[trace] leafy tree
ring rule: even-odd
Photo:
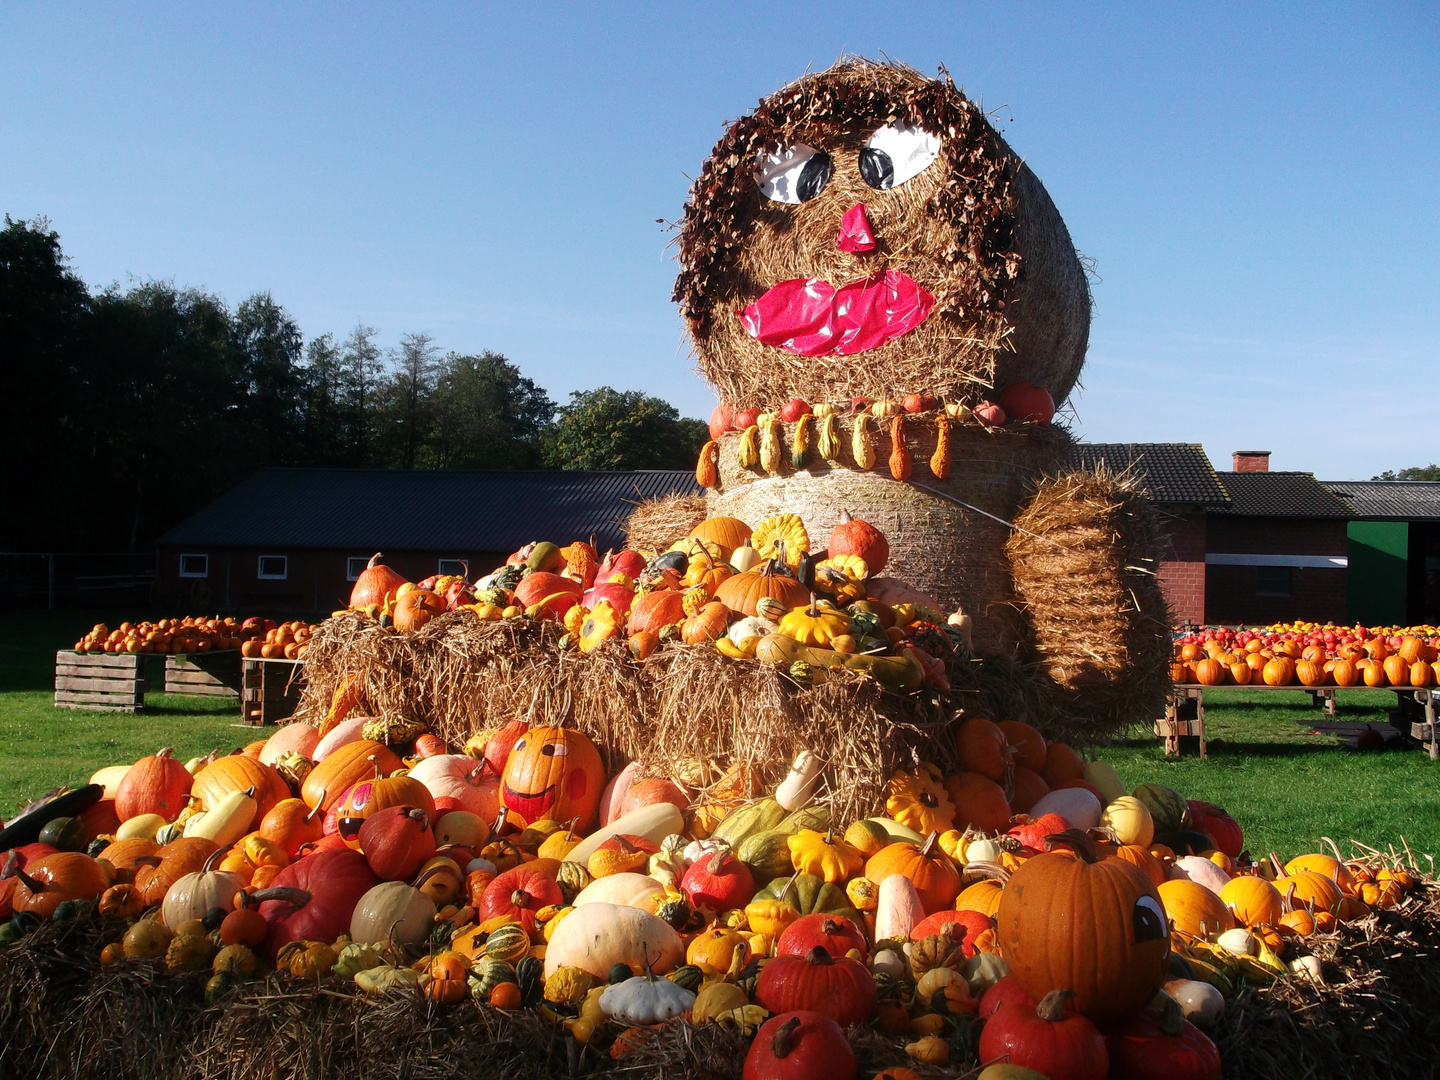
[[[294,463],[301,459],[294,441],[300,426],[301,370],[303,335],[291,316],[266,292],[255,294],[240,304],[235,313],[234,322],[237,343],[244,359],[247,396],[244,419],[253,432],[253,438],[265,442],[272,460]]]
[[[340,349],[331,333],[326,333],[307,342],[304,364],[299,373],[300,385],[300,428],[305,460],[313,464],[332,465],[342,462],[345,456],[345,436],[343,424],[344,373]]]
[[[634,391],[619,392],[605,385],[589,392],[572,391],[570,404],[560,407],[558,421],[545,441],[544,459],[547,466],[571,469],[621,470],[638,469],[687,469],[693,467],[694,460],[707,436],[707,425],[702,421],[680,418],[677,410],[666,401]]]
[[[379,348],[375,343],[376,329],[357,323],[342,348],[340,362],[342,391],[339,428],[345,453],[344,464],[356,467],[376,464],[371,432],[374,416],[380,403],[384,369]]]
[[[1377,476],[1372,476],[1371,480],[1388,481],[1440,481],[1440,467],[1433,463],[1429,465],[1405,468],[1398,471],[1386,470]]]
[[[396,441],[400,467],[408,469],[415,468],[418,451],[429,436],[431,423],[430,408],[437,368],[436,349],[429,335],[412,333],[404,336],[394,356],[394,369],[389,389],[392,436]]]
[[[487,351],[477,356],[451,353],[442,359],[433,397],[434,425],[426,462],[433,467],[503,469],[535,467],[539,459],[541,439],[551,425],[556,406],[546,393],[501,354]]]

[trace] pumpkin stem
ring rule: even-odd
[[[932,830],[928,835],[919,849],[919,853],[922,857],[929,858],[934,854],[938,841],[939,835],[937,831]]]
[[[222,847],[211,853],[207,858],[202,866],[202,872],[207,872],[211,871],[218,861],[224,857],[234,845],[233,842]]]
[[[373,569],[376,565],[382,554],[381,552],[377,552],[367,561],[367,569]]]
[[[827,828],[823,841],[826,845],[834,845],[833,830],[833,825],[827,826],[827,827]]]
[[[1280,862],[1276,853],[1272,852],[1267,856],[1268,860],[1275,871],[1277,877],[1281,877],[1285,876],[1284,865]]]
[[[706,872],[712,874],[720,874],[721,868],[725,854],[727,854],[727,849],[716,850],[711,856]]]
[[[528,908],[531,902],[534,898],[523,889],[517,889],[512,892],[511,902],[516,908],[523,909]]]
[[[1168,994],[1162,992],[1158,996],[1163,998],[1161,1005],[1161,1016],[1160,1027],[1163,1034],[1170,1037],[1177,1037],[1182,1034],[1184,1026],[1184,1017],[1179,1003]]]
[[[380,766],[376,755],[368,755],[367,759],[373,767],[375,772],[374,780],[379,780],[383,778]]]
[[[816,945],[810,951],[805,958],[809,963],[825,966],[833,965],[834,959],[826,948],[820,945]]]
[[[838,934],[844,929],[840,923],[827,916],[822,922],[822,933],[829,937]]]
[[[1098,861],[1098,854],[1090,837],[1084,831],[1073,829],[1067,829],[1062,832],[1050,835],[1045,838],[1045,851],[1051,851],[1057,845],[1068,847],[1077,853],[1083,861],[1091,865]]]
[[[326,789],[322,788],[319,793],[319,796],[314,807],[312,807],[306,815],[303,820],[307,823],[313,820],[316,815],[321,813],[322,806],[323,806],[326,794]]]
[[[771,1050],[776,1059],[783,1059],[789,1055],[794,1047],[793,1037],[801,1022],[800,1017],[792,1016],[783,1023],[774,1034],[771,1041]]]
[[[499,835],[504,828],[508,817],[508,806],[502,804],[498,810],[494,827],[492,831],[492,836],[499,837]]]
[[[798,869],[786,883],[781,892],[777,898],[777,902],[784,902],[785,897],[794,885],[799,875],[800,871]]]
[[[1064,1006],[1067,1000],[1076,996],[1073,991],[1066,989],[1058,989],[1047,994],[1035,1008],[1037,1017],[1048,1022],[1062,1022],[1065,1018]]]
[[[165,747],[158,751],[154,756],[159,759],[170,758],[173,754],[173,748],[169,747]]]
[[[419,824],[422,830],[428,830],[430,826],[429,814],[422,808],[411,808],[406,816]]]
[[[292,887],[273,886],[253,893],[245,894],[245,904],[253,903],[257,904],[272,900],[288,902],[292,904],[297,908],[302,908],[308,904],[312,898],[312,892]]]
[[[18,867],[18,852],[12,849],[10,852],[3,869],[4,870],[0,870],[0,880],[13,878]]]
[[[14,871],[14,876],[32,893],[38,893],[43,892],[45,887],[44,883],[30,876],[22,869],[17,866]]]

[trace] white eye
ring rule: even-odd
[[[517,741],[512,748],[512,753],[518,753],[524,750],[527,743],[523,737]]]
[[[541,754],[547,756],[567,756],[569,752],[569,748],[566,744],[556,743],[549,743],[542,747]]]
[[[775,153],[762,155],[757,163],[754,175],[761,192],[770,200],[790,204],[799,204],[817,196],[831,177],[832,163],[829,154],[798,142]]]
[[[940,139],[921,128],[898,123],[880,128],[871,137],[859,156],[859,167],[862,177],[870,187],[883,190],[902,185],[928,167],[937,158],[940,148]]]

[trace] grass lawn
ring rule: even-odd
[[[1152,781],[1225,807],[1243,823],[1249,848],[1256,854],[1275,851],[1285,856],[1316,849],[1321,836],[1331,836],[1343,846],[1351,838],[1382,848],[1406,840],[1414,851],[1440,855],[1440,765],[1414,747],[1363,754],[1339,745],[1334,735],[1313,733],[1300,722],[1325,719],[1303,691],[1282,694],[1236,689],[1207,692],[1207,727],[1213,745],[1204,765],[1194,756],[1168,761],[1150,731],[1135,731],[1100,750],[1129,786]],[[110,623],[147,613],[44,612],[30,614],[0,613],[0,816],[55,786],[81,784],[100,766],[127,762],[167,745],[182,759],[219,747],[234,747],[249,741],[255,730],[238,726],[238,707],[203,698],[151,693],[144,715],[64,710],[52,706],[54,652],[71,644],[97,620]],[[1338,719],[1385,724],[1396,697],[1386,690],[1342,691]],[[161,681],[158,659],[150,676],[153,686]]]

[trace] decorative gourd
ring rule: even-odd
[[[436,912],[436,905],[425,893],[403,881],[387,881],[375,886],[362,895],[355,907],[349,925],[349,936],[353,942],[375,944],[393,940],[401,945],[421,944],[428,938]]]
[[[695,478],[698,485],[705,488],[714,488],[718,486],[718,470],[719,448],[718,443],[713,439],[706,442],[702,447],[699,454],[695,471]]]
[[[1072,995],[1067,991],[1057,990],[1049,993],[1034,1007],[1018,1002],[1001,1006],[986,1022],[979,1041],[979,1055],[982,1061],[1006,1060],[1011,1064],[1033,1069],[1052,1080],[1105,1080],[1109,1070],[1109,1056],[1104,1037],[1086,1016],[1066,1012],[1065,1000]]]
[[[1161,835],[1188,829],[1191,823],[1190,809],[1185,799],[1172,789],[1156,784],[1140,784],[1130,793],[1145,804],[1151,814],[1156,834]]]
[[[867,1022],[874,1014],[876,1003],[874,978],[864,964],[842,955],[836,959],[826,948],[817,945],[804,955],[784,954],[776,957],[762,969],[756,983],[755,995],[757,1002],[774,1013],[801,1010],[818,1012],[845,1026]]]
[[[900,874],[912,883],[927,913],[941,910],[952,905],[960,891],[960,874],[954,864],[938,846],[938,834],[932,832],[920,846],[903,842],[889,845],[867,861],[864,875],[881,885],[881,911],[884,911],[885,879]]]
[[[954,826],[955,808],[943,786],[930,771],[922,766],[909,771],[898,770],[892,775],[885,788],[886,810],[889,815],[902,824],[924,835],[946,831]]]
[[[1224,1016],[1225,1006],[1223,994],[1213,985],[1197,980],[1176,979],[1168,981],[1163,988],[1166,994],[1176,1001],[1184,1018],[1203,1030],[1213,1030]]]
[[[164,748],[154,755],[143,757],[127,770],[117,786],[114,797],[116,814],[121,822],[146,814],[157,814],[167,821],[173,820],[185,808],[194,780],[182,763],[173,759],[171,748]]]
[[[913,457],[905,445],[904,436],[904,426],[905,420],[902,415],[896,415],[891,422],[891,439],[892,449],[888,464],[891,475],[897,481],[908,481],[913,474]]]
[[[1062,843],[1075,849],[1078,858],[1053,852],[1038,855],[1019,865],[1002,894],[996,918],[999,947],[1011,970],[1033,998],[1059,990],[1074,990],[1080,1012],[1101,1020],[1123,1016],[1144,1004],[1163,982],[1169,953],[1169,935],[1165,912],[1155,886],[1141,871],[1120,859],[1098,860],[1089,838],[1073,830],[1048,839],[1046,848]],[[1073,932],[1073,917],[1059,914],[1086,911],[1084,934]]]
[[[835,838],[832,831],[801,830],[787,838],[793,867],[799,872],[816,875],[831,883],[843,883],[860,872],[864,868],[865,858],[861,852],[843,840]]]
[[[188,837],[199,837],[212,840],[221,847],[234,843],[249,832],[257,817],[257,803],[254,786],[243,790],[231,791],[220,797],[211,808],[193,816],[185,823],[184,835]]]
[[[253,787],[255,803],[254,821],[259,821],[280,801],[291,796],[290,789],[275,769],[245,755],[231,754],[217,759],[198,773],[193,779],[191,794],[205,810],[211,810],[227,795]]]
[[[1104,809],[1098,824],[1114,831],[1120,844],[1147,847],[1153,841],[1155,833],[1153,820],[1145,803],[1129,795],[1113,799]]]
[[[876,459],[875,434],[873,424],[869,416],[862,414],[855,418],[852,431],[851,446],[852,455],[858,468],[862,470],[868,470],[874,466]]]
[[[1185,879],[1164,881],[1157,889],[1167,915],[1175,931],[1197,937],[1210,938],[1235,927],[1234,916],[1216,894],[1203,886]]]
[[[714,926],[696,935],[686,947],[686,963],[692,965],[706,965],[720,972],[743,968],[750,958],[750,946],[746,939],[735,930]]]
[[[504,767],[501,786],[501,802],[527,821],[536,821],[546,817],[565,822],[574,817],[578,831],[587,832],[595,825],[599,801],[605,778],[598,750],[588,737],[574,729],[555,726],[532,726],[515,744]]]
[[[750,1004],[744,990],[732,983],[720,982],[712,982],[703,985],[697,993],[691,1008],[693,1022],[698,1023],[718,1022],[734,1011]]]
[[[854,1052],[842,1028],[830,1017],[805,1010],[776,1015],[761,1025],[747,1054],[741,1080],[816,1080],[823,1077],[827,1080],[856,1080],[856,1064]]]
[[[820,780],[823,767],[823,759],[809,751],[801,751],[792,764],[790,771],[782,782],[776,787],[775,801],[788,812],[793,812],[807,804],[814,789]]]
[[[646,1025],[662,1023],[689,1010],[696,1001],[696,993],[679,986],[668,979],[657,978],[648,966],[645,974],[605,988],[600,998],[600,1008],[611,1019],[629,1025]]]
[[[950,448],[950,420],[942,410],[937,417],[937,433],[936,446],[929,463],[932,474],[938,479],[943,480],[948,477],[951,465]]]
[[[563,920],[548,941],[545,957],[545,973],[547,977],[562,966],[578,967],[607,982],[611,970],[617,963],[629,966],[632,972],[642,968],[647,960],[655,971],[665,973],[684,961],[685,945],[674,929],[653,915],[637,908],[603,903],[593,903],[574,908]]]

